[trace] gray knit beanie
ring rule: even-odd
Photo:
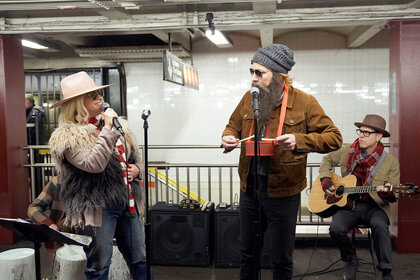
[[[251,62],[255,62],[262,65],[267,67],[274,71],[286,74],[290,71],[292,67],[295,63],[294,58],[293,51],[286,46],[281,44],[272,44],[259,49],[254,56]]]

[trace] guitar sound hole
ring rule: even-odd
[[[339,186],[336,191],[336,195],[339,196],[343,195],[344,191],[344,186]]]

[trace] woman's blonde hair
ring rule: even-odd
[[[290,87],[293,83],[293,78],[288,75],[289,74],[280,73],[280,74],[283,78],[285,82],[287,85],[288,86]]]
[[[61,111],[59,117],[59,124],[65,123],[66,122],[70,122],[75,123],[82,122],[82,123],[86,122],[89,116],[89,112],[88,111],[84,105],[84,99],[85,95],[82,95],[77,97],[73,98],[67,102],[63,103],[61,106]],[[81,119],[76,119],[79,118]]]

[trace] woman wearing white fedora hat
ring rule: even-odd
[[[87,279],[107,279],[113,250],[113,238],[116,238],[118,247],[126,261],[133,279],[145,279],[145,259],[144,228],[142,219],[139,214],[143,204],[139,181],[144,175],[144,167],[140,162],[138,147],[134,136],[127,127],[126,123],[121,121],[125,133],[126,145],[122,145],[122,138],[120,133],[112,127],[112,120],[118,116],[111,108],[102,113],[103,95],[102,90],[110,85],[97,86],[86,72],[79,72],[64,78],[61,82],[63,98],[50,108],[61,106],[61,112],[59,118],[59,126],[52,134],[49,142],[52,156],[55,162],[62,184],[60,198],[65,206],[66,218],[65,224],[75,229],[80,234],[90,235],[93,239],[91,245],[85,250],[88,261],[85,273]]]

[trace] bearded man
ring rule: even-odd
[[[240,179],[240,279],[258,280],[260,254],[263,242],[254,247],[255,237],[260,233],[262,237],[267,228],[270,242],[270,251],[272,262],[273,279],[291,279],[293,272],[293,256],[297,215],[300,202],[300,193],[306,186],[306,174],[307,154],[311,152],[326,153],[339,149],[342,144],[342,136],[332,121],[325,113],[315,98],[293,87],[292,80],[288,74],[295,62],[293,52],[286,46],[279,44],[271,44],[258,50],[251,62],[252,86],[260,89],[259,106],[258,135],[260,143],[265,142],[273,149],[257,160],[250,148],[253,143],[242,144],[238,171]],[[222,135],[222,146],[227,153],[237,147],[241,139],[247,138],[254,133],[253,109],[251,95],[248,90],[235,109]],[[254,226],[258,221],[261,226],[258,234]],[[258,177],[258,184],[254,184],[254,176]],[[270,143],[262,139],[276,139]],[[258,162],[258,169],[253,167]]]

